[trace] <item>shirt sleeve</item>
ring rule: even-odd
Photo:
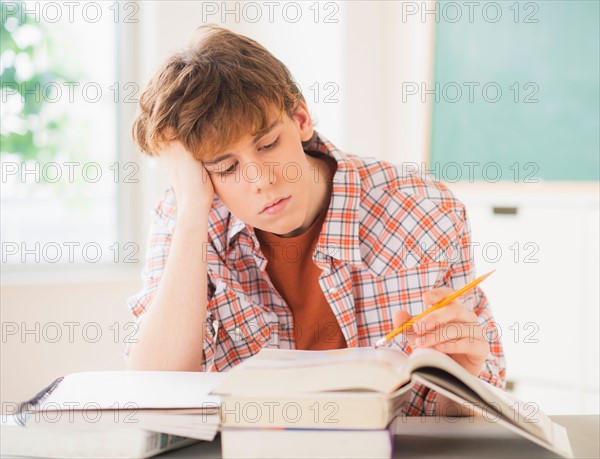
[[[485,338],[490,346],[490,353],[483,365],[478,377],[483,380],[499,388],[505,389],[505,360],[497,326],[493,318],[489,303],[483,291],[478,287],[462,298],[463,305],[476,314],[479,324],[483,329]],[[465,209],[461,206],[457,245],[457,251],[449,258],[451,262],[448,270],[443,278],[442,284],[456,290],[475,279],[475,270],[472,258],[470,228]],[[436,392],[420,384],[414,384],[407,402],[402,405],[402,413],[406,415],[427,416],[436,414]],[[402,350],[408,354],[413,351],[407,341],[399,339],[393,342]]]
[[[504,389],[506,384],[506,365],[498,327],[495,321],[487,298],[481,288],[477,287],[461,299],[464,305],[476,314],[478,321],[484,332],[484,336],[490,346],[490,352],[479,375],[479,378],[497,387]],[[447,284],[455,290],[474,280],[476,276],[472,254],[471,234],[466,212],[463,207],[462,216],[463,228],[460,234],[460,255],[457,262],[452,264],[452,269],[449,274]]]
[[[138,329],[143,320],[145,314],[151,306],[157,292],[166,264],[171,245],[173,232],[175,227],[176,211],[176,204],[173,189],[169,188],[154,209],[153,218],[148,235],[146,248],[145,263],[141,273],[142,287],[137,293],[128,298],[127,305],[135,320],[136,329]],[[214,359],[215,332],[214,319],[210,308],[207,308],[204,338],[204,350],[201,371],[206,371],[213,365],[208,360]],[[131,346],[136,342],[135,338],[125,346],[124,359],[128,358]],[[214,289],[208,280],[208,301],[210,302]]]
[[[129,298],[127,303],[130,311],[137,320],[141,320],[155,296],[166,264],[169,251],[171,246],[172,236],[175,224],[175,213],[174,194],[170,188],[155,207],[153,214],[153,219],[149,231],[147,239],[145,258],[145,263],[141,273],[142,285],[141,290]]]

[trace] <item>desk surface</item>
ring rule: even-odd
[[[483,418],[456,418],[452,420],[435,417],[423,418],[413,417],[396,420],[395,429],[394,452],[395,458],[497,458],[557,458],[558,456],[496,424],[488,422]],[[567,428],[572,448],[576,458],[600,458],[600,415],[579,415],[577,416],[550,416],[553,420]],[[162,459],[171,458],[221,458],[220,438],[212,442],[202,442],[157,456]]]

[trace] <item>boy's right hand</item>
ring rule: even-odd
[[[163,165],[174,189],[177,201],[177,206],[179,210],[189,211],[189,210],[209,212],[213,201],[214,193],[214,188],[208,173],[203,164],[198,160],[194,158],[179,140],[173,140],[165,144],[159,155],[159,159]]]

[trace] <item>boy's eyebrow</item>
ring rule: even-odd
[[[280,120],[276,120],[270,124],[267,128],[257,134],[253,138],[253,144],[256,145],[261,138],[272,130],[278,125],[283,122]],[[234,155],[231,153],[224,153],[212,159],[213,160],[202,161],[204,165],[208,165],[208,166],[216,164]]]

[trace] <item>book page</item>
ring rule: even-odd
[[[393,368],[396,373],[401,374],[409,357],[397,350],[389,348],[383,348],[377,349],[369,347],[360,347],[358,348],[350,348],[320,351],[273,349],[264,349],[247,361],[242,363],[244,368],[261,369],[277,369],[324,366],[329,365],[337,365],[349,363],[356,364],[358,368],[363,364],[375,364]]]
[[[224,395],[272,394],[353,390],[369,390],[388,394],[409,381],[410,377],[406,370],[408,357],[397,349],[377,349],[364,347],[319,351],[272,349],[263,349],[258,353],[229,371],[213,393]]]
[[[415,372],[414,380],[429,387],[462,405],[473,408],[476,413],[501,424],[517,433],[554,452],[568,458],[573,457],[572,451],[566,430],[563,426],[558,425],[542,412],[538,410],[527,413],[523,411],[524,403],[511,395],[482,381],[477,380],[478,384],[470,387],[458,379],[452,380],[451,376],[432,369],[426,369]],[[511,406],[510,401],[516,402]]]
[[[224,375],[219,373],[146,371],[95,371],[69,374],[59,383],[53,391],[43,398],[38,406],[32,408],[39,410],[73,410],[141,408],[207,408],[217,406],[221,400],[210,393]]]

